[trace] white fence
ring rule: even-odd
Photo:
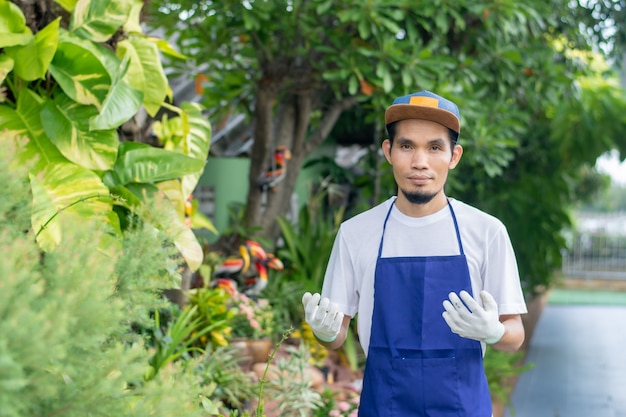
[[[569,249],[564,253],[562,271],[565,277],[593,279],[619,279],[626,280],[626,235],[611,234],[604,232],[585,232],[575,234],[571,239]]]

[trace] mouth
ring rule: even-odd
[[[423,185],[431,181],[431,178],[428,176],[419,175],[421,176],[411,176],[407,178],[412,184],[419,185]]]

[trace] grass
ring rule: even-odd
[[[605,305],[626,306],[626,291],[616,291],[597,289],[577,289],[553,288],[549,294],[548,303],[554,305]]]

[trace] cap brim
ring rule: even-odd
[[[387,108],[385,115],[385,123],[389,124],[397,121],[409,119],[420,119],[432,121],[440,124],[451,129],[460,134],[460,122],[456,115],[449,111],[442,109],[430,107],[420,106],[409,104],[396,104]]]

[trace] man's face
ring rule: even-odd
[[[396,136],[393,141],[393,146],[388,139],[383,144],[383,150],[388,161],[392,166],[394,177],[399,189],[398,198],[404,199],[413,204],[426,204],[441,193],[443,197],[443,188],[447,179],[448,171],[456,166],[462,154],[462,148],[457,145],[451,150],[451,146],[448,129],[442,125],[429,121],[417,119],[407,119],[396,123]]]

